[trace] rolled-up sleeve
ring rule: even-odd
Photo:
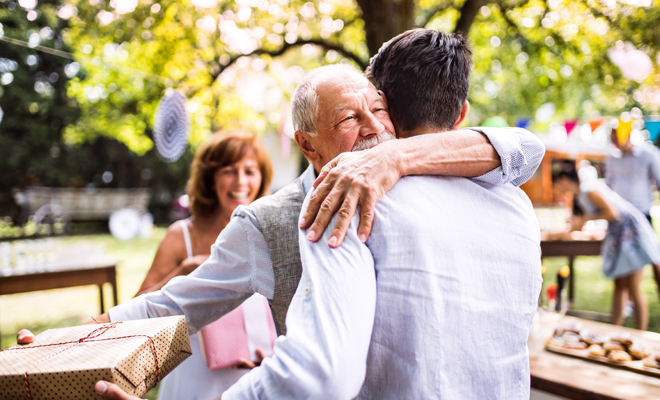
[[[294,398],[317,399],[351,399],[357,396],[366,376],[366,363],[375,313],[376,297],[376,284],[373,258],[367,246],[361,243],[357,237],[358,215],[353,218],[342,246],[332,250],[327,244],[332,231],[328,229],[317,243],[306,240],[304,230],[299,239],[303,269],[302,277],[287,314],[287,334],[278,338],[275,343],[274,355],[246,375],[221,396],[223,400],[246,399],[279,399]],[[302,210],[307,207],[308,196]],[[336,214],[331,224],[336,223]]]
[[[486,135],[501,159],[501,166],[494,169],[480,176],[470,179],[496,185],[511,183],[517,187],[529,180],[539,166],[545,153],[545,148],[542,142],[532,133],[526,129],[516,128],[471,127],[466,129],[475,130]]]
[[[274,284],[274,276],[270,256],[264,236],[254,215],[249,208],[242,207],[236,210],[230,222],[211,248],[211,255],[204,263],[189,275],[173,278],[161,290],[143,295],[114,307],[110,311],[111,321],[140,319],[176,315],[186,315],[189,333],[194,333],[206,325],[218,319],[235,308],[256,292],[272,300]]]

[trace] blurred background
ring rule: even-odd
[[[601,178],[606,174],[602,165],[610,149],[610,130],[619,128],[635,144],[654,145],[660,133],[660,5],[657,0],[323,0],[311,2],[284,0],[0,0],[0,258],[3,277],[23,272],[41,273],[72,259],[111,258],[117,267],[118,302],[131,298],[139,286],[169,223],[187,216],[186,183],[195,149],[216,131],[239,128],[259,134],[275,164],[272,193],[294,179],[307,165],[292,139],[289,99],[305,72],[324,64],[349,63],[363,70],[382,44],[397,34],[417,26],[465,34],[471,43],[475,63],[469,97],[471,112],[465,126],[519,126],[533,131],[545,144],[549,152],[534,177],[523,187],[537,208],[541,229],[551,233],[566,231],[572,202],[552,190],[552,174],[568,163],[576,166],[588,160]],[[74,325],[97,313],[102,298],[106,306],[115,304],[108,282],[100,298],[94,285],[0,296],[0,327],[3,348],[13,344],[16,329]],[[581,283],[572,306],[598,314],[609,313],[612,285],[600,272],[600,256],[578,257],[574,274]],[[642,285],[650,300],[650,330],[660,331],[660,305],[650,269]],[[546,257],[546,286],[566,263],[564,257]],[[607,225],[592,224],[583,229],[585,238],[597,239]],[[160,134],[177,140],[171,147],[155,148]],[[108,233],[114,215],[116,231]]]

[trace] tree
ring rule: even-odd
[[[638,82],[624,77],[608,56],[608,50],[628,42],[656,59],[660,42],[660,32],[656,22],[660,16],[660,6],[648,0],[607,1],[585,0],[318,0],[311,2],[296,0],[235,0],[220,2],[213,0],[71,0],[72,11],[63,39],[69,45],[82,70],[67,83],[67,94],[79,104],[81,117],[64,129],[63,142],[75,146],[102,138],[117,140],[139,156],[153,151],[151,136],[154,111],[168,86],[183,91],[189,98],[188,110],[192,118],[191,150],[213,131],[231,128],[242,128],[263,133],[290,129],[285,104],[304,71],[326,63],[349,62],[363,69],[382,43],[401,31],[415,26],[461,32],[470,38],[475,61],[470,98],[472,109],[470,124],[478,124],[491,115],[503,115],[512,124],[517,117],[531,117],[541,104],[551,102],[557,106],[557,118],[573,118],[599,114],[610,115],[639,106],[646,114],[660,111],[659,67],[654,63],[652,74]]]

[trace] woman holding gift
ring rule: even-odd
[[[637,328],[645,331],[648,321],[648,305],[641,288],[644,266],[648,264],[660,265],[660,246],[656,235],[644,215],[628,202],[614,192],[602,182],[595,180],[590,180],[581,184],[575,168],[559,172],[555,177],[554,187],[562,194],[571,193],[586,214],[582,216],[574,216],[572,223],[574,229],[579,229],[589,220],[604,219],[608,221],[608,227],[602,246],[603,272],[609,278],[614,279],[614,289],[612,309],[612,324],[622,325],[624,318],[624,305],[627,297],[633,301]]]
[[[158,249],[153,262],[139,290],[138,295],[159,289],[176,276],[190,274],[210,256],[210,249],[220,233],[227,225],[235,208],[240,205],[246,205],[267,194],[272,176],[272,168],[268,154],[263,145],[254,135],[237,132],[215,134],[201,146],[195,155],[188,184],[188,191],[192,216],[188,219],[177,221],[170,226]],[[193,354],[160,383],[158,400],[177,399],[215,399],[241,377],[247,370],[226,368],[210,371],[200,353],[197,334],[190,337]]]

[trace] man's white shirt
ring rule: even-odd
[[[303,266],[302,278],[287,315],[287,335],[276,340],[275,354],[225,393],[222,399],[333,398],[404,399],[529,399],[529,363],[526,343],[541,286],[539,230],[531,204],[523,191],[511,185],[494,186],[461,178],[431,177],[408,177],[401,180],[377,205],[377,218],[366,246],[357,239],[358,220],[355,216],[342,246],[336,249],[328,248],[329,231],[316,243],[309,242],[301,230],[299,241]]]

